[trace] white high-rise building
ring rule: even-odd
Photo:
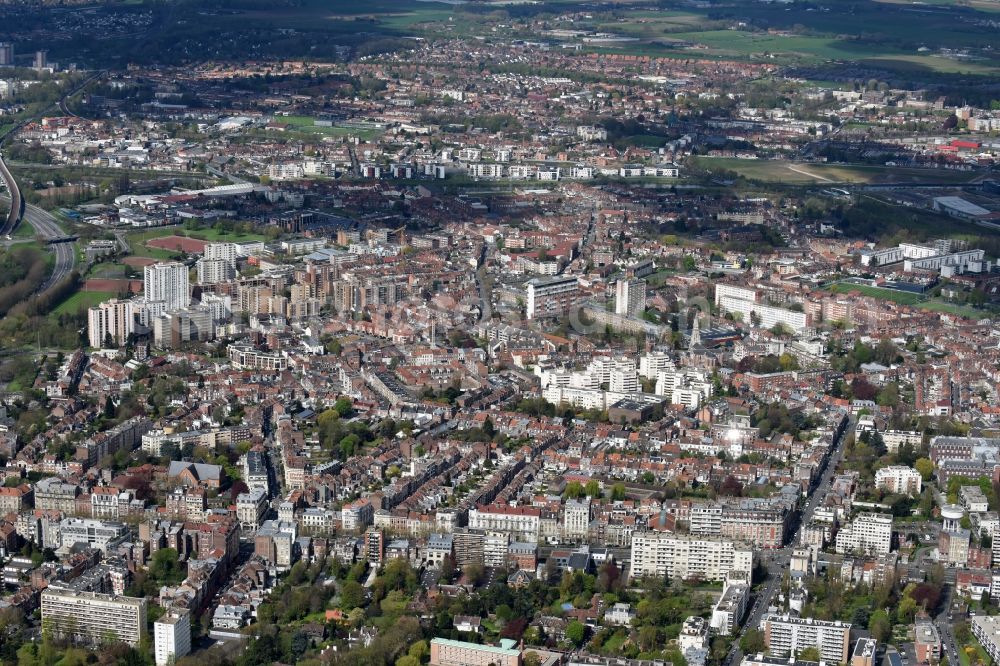
[[[750,577],[753,569],[753,552],[750,546],[737,545],[732,540],[657,532],[637,532],[632,535],[630,578],[647,576],[686,579],[697,578],[703,581],[725,581],[731,572],[741,572]]]
[[[235,243],[210,243],[205,246],[203,256],[207,260],[224,260],[234,266],[240,253],[239,245]]]
[[[722,312],[731,313],[737,313],[742,316],[744,322],[751,323],[762,328],[772,328],[779,324],[787,327],[797,332],[809,327],[810,319],[807,314],[767,304],[760,301],[760,297],[756,290],[727,284],[715,284],[715,304]]]
[[[189,274],[187,266],[178,262],[167,262],[146,266],[144,270],[144,293],[147,301],[161,301],[165,303],[165,310],[172,311],[187,308],[190,304]]]
[[[645,309],[646,301],[646,282],[643,280],[618,280],[616,284],[616,295],[615,310],[616,314],[634,317],[640,316]]]
[[[198,284],[216,284],[231,281],[235,276],[236,272],[233,264],[223,259],[208,259],[202,258],[196,264]]]
[[[181,608],[170,608],[154,624],[154,639],[155,663],[159,666],[165,666],[176,661],[190,652],[191,646],[191,635],[190,610]]]
[[[844,554],[857,553],[873,555],[886,555],[891,551],[892,529],[892,516],[886,514],[862,513],[850,523],[839,530],[836,537],[836,552]]]
[[[128,337],[134,332],[134,311],[132,302],[116,299],[112,299],[88,310],[88,341],[90,346],[94,348],[100,348],[104,346],[108,336],[119,346],[126,344]]]
[[[649,380],[656,380],[658,372],[672,371],[676,369],[675,363],[669,354],[663,351],[654,351],[640,357],[639,368],[639,372],[642,377]]]

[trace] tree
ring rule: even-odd
[[[416,658],[410,655],[404,655],[396,660],[395,666],[420,666],[420,661]]]
[[[419,661],[422,661],[429,653],[428,643],[424,640],[420,640],[411,645],[408,651],[408,655],[414,657]]]
[[[589,480],[585,487],[585,491],[587,496],[593,498],[599,498],[602,494],[600,484],[597,480]]]
[[[563,494],[565,499],[578,499],[584,495],[584,489],[582,484],[578,481],[571,481],[566,486]]]
[[[877,640],[883,642],[887,641],[891,637],[892,629],[892,624],[887,612],[883,610],[876,610],[871,613],[868,627],[873,637]]]
[[[658,644],[659,641],[658,630],[655,626],[647,625],[639,629],[639,643],[642,651],[646,652],[653,651]]]
[[[363,586],[355,580],[348,580],[342,585],[340,596],[341,600],[340,605],[343,610],[349,611],[353,609],[362,607],[365,601],[365,591]]]
[[[613,485],[612,490],[611,497],[612,501],[623,501],[626,497],[626,489],[624,483],[618,482]]]
[[[524,653],[523,662],[523,666],[541,666],[542,661],[538,653],[534,651],[528,651]]]
[[[929,481],[932,475],[934,467],[933,463],[930,459],[921,457],[917,459],[914,465],[915,469],[920,473],[923,481]]]
[[[177,550],[172,548],[164,548],[158,550],[154,555],[149,570],[149,574],[151,578],[162,585],[174,585],[179,583],[184,579],[186,567],[179,562],[179,556]]]
[[[799,369],[799,363],[796,357],[786,352],[779,357],[779,364],[782,371],[790,371]]]
[[[740,648],[743,653],[750,655],[765,652],[767,648],[764,635],[760,630],[752,629],[747,631],[740,640]]]
[[[577,620],[573,620],[566,626],[565,633],[566,637],[574,646],[578,647],[582,645],[586,637],[587,627]]]
[[[449,554],[446,554],[442,561],[441,573],[440,578],[446,583],[451,583],[455,578],[457,571],[457,566],[454,557]]]
[[[728,475],[721,484],[719,490],[720,495],[736,497],[742,496],[743,490],[743,484],[732,475]]]
[[[478,586],[485,578],[485,570],[482,564],[469,564],[464,568],[464,573],[468,583],[474,586]]]
[[[818,648],[814,646],[810,646],[799,651],[796,656],[797,661],[806,661],[819,662],[821,659],[821,655]]]

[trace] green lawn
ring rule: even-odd
[[[904,305],[916,305],[921,299],[921,295],[900,291],[851,283],[842,282],[829,285],[824,288],[835,293],[849,293],[853,291],[857,291],[864,295],[879,299],[892,301]]]
[[[35,231],[31,224],[23,221],[17,226],[12,235],[13,238],[33,238],[35,234]]]
[[[964,184],[981,175],[980,173],[928,168],[917,168],[817,163],[805,163],[779,160],[723,158],[699,156],[692,159],[691,165],[711,172],[722,171],[733,171],[749,180],[796,185],[809,185],[865,183],[902,184],[921,182],[938,182],[952,184]]]
[[[229,232],[213,227],[190,231],[186,230],[178,230],[175,235],[185,236],[197,239],[214,242],[251,242],[268,240],[266,235],[255,233],[249,233]]]
[[[918,306],[922,309],[951,314],[972,319],[979,319],[992,316],[994,314],[989,311],[975,308],[971,306],[957,304],[935,299],[920,303]]]
[[[146,242],[153,239],[174,235],[188,237],[211,242],[248,242],[266,240],[266,235],[253,233],[226,232],[215,227],[207,227],[196,230],[188,230],[179,226],[173,226],[127,232],[127,240],[131,249],[131,254],[135,256],[166,260],[178,258],[181,253],[170,250],[146,246]]]
[[[921,295],[890,289],[860,285],[848,282],[841,282],[828,285],[824,288],[835,293],[847,293],[855,291],[867,296],[919,308],[925,310],[950,314],[971,319],[979,319],[993,315],[990,311],[966,305],[955,304],[939,299],[931,298]]]
[[[117,263],[94,263],[89,269],[85,276],[89,278],[108,278],[117,279],[125,277],[125,265]]]
[[[53,309],[52,314],[57,316],[61,314],[75,314],[81,310],[96,306],[100,303],[118,296],[116,293],[99,291],[78,291],[66,299]]]
[[[370,141],[380,136],[383,132],[377,129],[357,128],[337,126],[318,126],[309,124],[293,125],[291,129],[285,130],[266,130],[262,133],[271,137],[283,137],[307,141],[314,140],[318,137],[357,137],[363,141]],[[276,118],[276,122],[283,122],[289,120],[286,118]]]

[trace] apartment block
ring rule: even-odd
[[[155,662],[157,666],[166,666],[173,663],[190,652],[191,648],[191,627],[190,610],[182,608],[169,608],[154,624],[154,644]]]
[[[919,472],[905,465],[893,465],[876,471],[875,478],[875,484],[877,488],[886,490],[891,493],[906,494],[913,496],[920,495],[922,488],[922,478]]]
[[[636,532],[632,537],[630,578],[650,576],[689,579],[697,578],[703,581],[723,581],[733,571],[751,573],[753,568],[753,550],[725,539],[654,532]]]
[[[105,347],[107,342],[120,346],[125,345],[129,337],[134,331],[135,325],[133,303],[125,300],[113,299],[88,309],[88,343],[90,347],[97,348]]]
[[[528,281],[526,289],[526,315],[528,319],[535,319],[562,315],[579,302],[581,295],[578,279],[574,277],[565,277],[546,280],[536,279]]]
[[[762,623],[764,627],[765,641],[770,655],[778,657],[786,657],[807,648],[814,647],[819,650],[822,660],[828,663],[843,664],[848,663],[851,624],[838,621],[832,622],[808,618],[801,618],[785,615],[769,614],[763,618]]]
[[[862,513],[853,521],[840,529],[837,534],[835,544],[837,553],[848,554],[852,553],[885,555],[890,552],[892,539],[892,516],[885,514]]]
[[[725,636],[731,635],[739,625],[746,610],[750,594],[750,586],[744,583],[735,583],[726,585],[722,595],[712,610],[711,627],[717,634]]]
[[[479,506],[469,511],[468,528],[473,529],[508,533],[516,540],[525,541],[534,543],[538,541],[540,521],[540,509],[532,507],[512,507],[500,505]]]
[[[190,304],[189,272],[187,266],[178,262],[168,262],[149,265],[144,268],[144,294],[147,300],[164,302],[166,311],[177,310],[187,308]]]
[[[438,638],[434,638],[431,642],[431,649],[430,662],[431,666],[522,666],[521,650],[517,649],[515,640],[503,639],[500,646],[483,645],[479,644]]]
[[[145,635],[147,619],[147,599],[61,589],[50,587],[41,593],[41,613],[43,626],[57,635],[70,636],[85,643],[96,644],[109,641],[120,641],[137,648]]]
[[[639,316],[644,312],[646,303],[646,282],[643,280],[618,280],[616,284],[615,313],[621,315],[635,317]]]

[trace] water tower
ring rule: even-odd
[[[950,533],[957,533],[961,528],[961,520],[964,516],[964,510],[962,506],[955,504],[947,504],[942,507],[941,512],[943,523],[942,531]]]

